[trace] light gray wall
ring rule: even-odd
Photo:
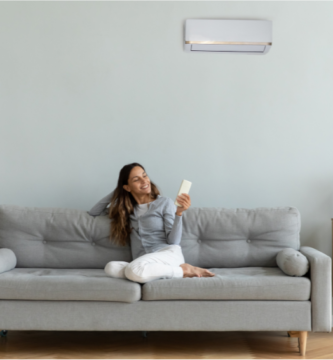
[[[296,206],[302,214],[301,242],[331,255],[331,218],[333,214],[333,110],[332,106],[333,82],[333,2],[249,2],[0,2],[0,114],[1,118],[0,167],[0,200],[2,204],[43,207],[67,207],[87,210],[104,195],[114,189],[121,167],[131,162],[142,163],[153,181],[161,188],[162,195],[174,198],[183,178],[193,182],[191,192],[192,206],[237,208]],[[265,56],[185,53],[183,49],[183,23],[186,18],[264,19],[273,20],[273,48]]]

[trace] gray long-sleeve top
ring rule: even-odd
[[[133,260],[147,253],[154,252],[162,248],[172,244],[180,244],[182,232],[182,217],[176,214],[177,208],[172,199],[157,194],[157,199],[150,203],[147,212],[140,216],[138,216],[138,210],[136,206],[134,208],[134,214],[130,214],[131,225],[133,229],[130,235],[130,242]],[[90,216],[108,215],[108,211],[107,207],[110,203],[113,195],[113,191],[101,199],[88,213]]]

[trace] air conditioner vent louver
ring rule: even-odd
[[[272,45],[272,23],[268,20],[205,20],[187,19],[185,26],[185,50],[192,52],[234,53],[251,54],[263,54],[267,53]]]
[[[191,47],[191,51],[198,51],[219,52],[249,52],[264,53],[266,46],[262,45],[208,45],[192,44]]]

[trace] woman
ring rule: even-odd
[[[190,265],[185,262],[180,245],[182,230],[182,213],[190,207],[191,203],[189,194],[182,194],[177,197],[177,202],[182,206],[177,208],[172,199],[160,195],[158,188],[149,178],[143,166],[137,163],[133,163],[124,166],[120,172],[116,189],[99,201],[88,213],[93,216],[104,215],[108,214],[111,221],[110,239],[116,244],[121,246],[130,245],[133,259],[130,263],[122,261],[111,261],[107,263],[104,270],[109,276],[117,278],[125,278],[137,282],[142,283],[161,278],[210,277],[216,275],[208,270]]]

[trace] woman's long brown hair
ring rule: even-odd
[[[129,235],[131,234],[132,230],[130,223],[130,214],[134,214],[134,207],[138,204],[132,194],[124,189],[122,185],[128,185],[128,179],[131,171],[134,167],[139,166],[145,171],[144,167],[138,163],[132,163],[124,166],[120,171],[117,186],[110,201],[111,203],[109,210],[109,218],[111,219],[110,228],[110,239],[115,245],[125,246],[130,244],[130,239]],[[156,185],[150,179],[151,189],[150,198],[155,200],[160,193]]]

